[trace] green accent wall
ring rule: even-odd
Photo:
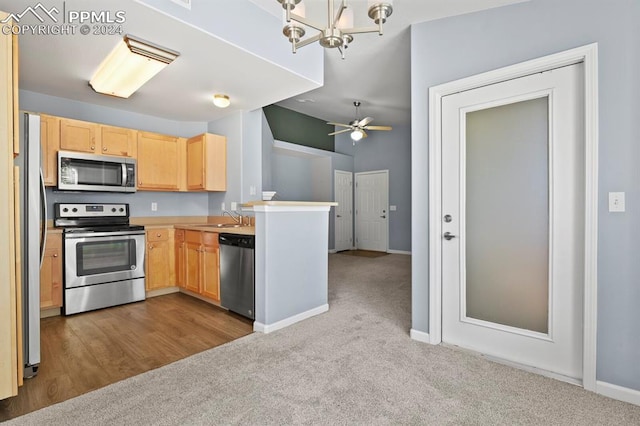
[[[266,117],[272,132],[274,139],[328,151],[335,151],[334,137],[327,134],[335,131],[335,127],[328,124],[323,120],[275,105],[271,105],[263,108]]]

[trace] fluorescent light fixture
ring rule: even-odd
[[[363,131],[359,129],[354,129],[350,135],[353,141],[358,141],[362,139],[364,135],[364,133]]]
[[[89,83],[96,92],[123,98],[127,98],[179,56],[179,53],[153,44],[126,34],[124,37],[103,61]]]
[[[214,105],[220,108],[225,108],[229,106],[230,104],[230,100],[229,96],[221,94],[215,94],[214,97],[213,101]]]

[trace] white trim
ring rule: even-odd
[[[291,325],[314,316],[321,314],[329,310],[329,305],[325,304],[320,306],[304,312],[298,314],[284,319],[279,321],[272,324],[267,325],[256,321],[253,328],[255,332],[260,332],[266,334],[273,332]]]
[[[481,356],[487,359],[487,360],[501,364],[518,369],[540,375],[558,380],[575,385],[580,386],[582,385],[582,381],[578,379],[567,376],[546,370],[530,366],[496,357],[486,354],[481,354]]]
[[[333,254],[337,253],[337,250],[335,249],[330,249],[328,250],[329,254]]]
[[[253,207],[254,212],[281,213],[294,212],[329,212],[331,205],[317,206],[305,206],[301,205],[295,206],[289,206],[257,205]]]
[[[442,326],[441,255],[442,214],[441,173],[442,97],[452,94],[580,62],[584,63],[585,145],[585,241],[584,265],[583,366],[583,388],[596,391],[596,345],[597,323],[597,248],[598,152],[598,54],[597,43],[588,45],[440,85],[429,88],[429,300],[429,344],[439,344],[442,340],[441,330]]]
[[[386,251],[388,252],[386,253],[393,254],[410,255],[411,255],[411,251],[397,250],[390,249]]]
[[[410,328],[410,338],[413,340],[425,343],[430,343],[430,335],[427,333],[421,332],[423,331],[416,330],[412,328],[411,330]]]
[[[357,177],[362,175],[377,174],[382,173],[386,175],[386,188],[387,192],[386,201],[387,199],[386,208],[386,214],[387,218],[386,223],[386,252],[389,252],[389,239],[390,234],[389,231],[390,221],[389,198],[389,169],[383,169],[381,170],[377,170],[361,172],[354,172],[353,175],[354,198],[353,203],[353,210],[354,214],[353,219],[354,227],[353,240],[355,249],[358,249],[357,241],[358,237],[357,233],[358,229],[358,215],[356,214],[357,208],[358,196]]]
[[[618,400],[626,402],[632,404],[640,406],[640,391],[600,381],[596,381],[596,393]]]

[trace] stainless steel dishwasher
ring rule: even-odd
[[[255,309],[254,258],[255,237],[251,235],[241,235],[220,233],[219,237],[220,255],[220,281],[221,305],[231,311],[255,320]]]

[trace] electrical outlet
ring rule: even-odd
[[[256,186],[252,185],[250,187],[250,195],[256,195]]]
[[[152,202],[151,205],[151,211],[156,211],[158,210],[158,206],[157,202]]]
[[[625,192],[609,192],[609,212],[625,212]]]
[[[236,211],[237,209],[237,202],[231,202],[231,209],[232,211]]]
[[[221,211],[227,210],[226,209],[226,207],[225,202],[222,202],[221,205]]]

